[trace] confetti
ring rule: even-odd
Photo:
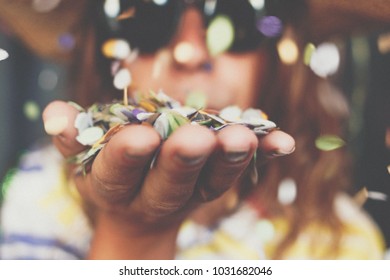
[[[9,56],[8,52],[5,50],[0,48],[0,61],[7,59]]]
[[[102,49],[103,54],[107,57],[113,59],[117,59],[119,60],[127,58],[130,54],[131,50],[129,44],[126,40],[118,39],[109,39],[103,44]]]
[[[23,109],[25,117],[31,121],[36,121],[40,118],[41,112],[41,110],[37,102],[33,101],[28,101],[24,104]]]
[[[157,5],[163,6],[163,5],[167,4],[168,0],[153,0],[153,2]]]
[[[116,89],[122,90],[128,87],[131,83],[132,79],[131,74],[128,69],[124,68],[122,69],[120,69],[115,75],[113,83]]]
[[[272,222],[268,220],[264,219],[257,222],[255,228],[257,235],[264,243],[268,242],[273,239],[274,239],[276,233],[275,228]]]
[[[289,65],[293,64],[297,61],[299,54],[299,50],[297,45],[295,41],[289,38],[285,38],[278,42],[277,47],[278,53],[280,58],[282,62]]]
[[[41,71],[38,78],[38,84],[42,90],[51,91],[53,90],[57,87],[59,79],[58,75],[54,70],[50,69],[45,69]]]
[[[104,7],[104,11],[107,16],[111,18],[114,18],[118,16],[120,12],[120,0],[105,0]]]
[[[173,56],[177,62],[182,63],[186,63],[190,61],[194,57],[195,51],[194,45],[188,42],[181,42],[175,46],[173,53]]]
[[[316,49],[315,45],[311,43],[308,43],[305,48],[304,53],[304,64],[306,65],[310,65],[310,63],[312,56]]]
[[[345,145],[345,141],[343,140],[339,137],[335,135],[325,135],[318,137],[315,142],[315,147],[316,145],[317,149],[324,151],[331,151],[339,148]]]
[[[76,43],[76,40],[73,34],[69,33],[62,33],[64,34],[60,34],[58,38],[58,45],[61,50],[67,52],[67,51],[71,51],[75,47]]]
[[[220,15],[214,18],[207,29],[206,38],[206,43],[211,55],[214,56],[220,54],[229,49],[233,42],[235,34],[233,24],[230,18],[226,16]]]
[[[185,124],[201,125],[206,126],[211,130],[216,131],[230,125],[243,125],[251,129],[258,135],[263,135],[269,133],[272,129],[277,129],[276,124],[266,119],[266,115],[260,110],[251,108],[243,111],[241,109],[232,106],[221,111],[222,115],[215,111],[211,110],[195,108],[181,104],[177,101],[171,98],[160,90],[158,93],[151,93],[146,96],[141,96],[136,99],[132,99],[126,104],[122,101],[115,100],[111,103],[103,104],[97,103],[86,109],[81,108],[77,104],[73,107],[79,108],[80,112],[75,121],[74,125],[78,131],[77,141],[90,148],[73,157],[69,158],[69,162],[79,165],[78,171],[83,173],[87,172],[94,158],[109,140],[114,135],[123,127],[127,125],[145,124],[150,125],[160,134],[162,140],[166,140],[176,129]]]
[[[61,1],[62,0],[33,0],[32,3],[32,8],[37,12],[46,13],[51,11],[58,7]]]
[[[255,10],[262,10],[265,6],[265,0],[249,0],[250,3]]]
[[[282,33],[283,27],[282,21],[277,17],[275,16],[265,16],[258,21],[256,25],[258,30],[264,35],[267,37],[276,37],[278,36]]]
[[[336,45],[332,43],[323,43],[319,45],[311,55],[310,64],[309,64],[312,71],[317,75],[321,77],[325,78],[337,72],[340,64],[340,54],[338,49]]]
[[[297,196],[297,188],[296,184],[294,180],[290,178],[286,178],[280,182],[278,189],[277,197],[279,202],[283,205],[287,205],[292,204],[295,200]]]

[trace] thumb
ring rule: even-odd
[[[66,157],[77,154],[78,153],[85,149],[85,147],[79,143],[76,139],[78,132],[74,125],[75,120],[79,112],[75,107],[63,101],[52,101],[44,110],[42,116],[45,130],[48,134],[53,136],[53,142],[62,155]]]

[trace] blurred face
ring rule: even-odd
[[[134,61],[126,65],[132,74],[134,87],[141,92],[157,91],[161,89],[167,94],[183,103],[186,101],[188,95],[195,92],[199,92],[207,98],[207,108],[220,109],[229,105],[236,104],[243,108],[253,106],[259,92],[266,63],[266,56],[261,50],[239,53],[232,53],[228,52],[212,57],[206,45],[203,18],[199,10],[195,8],[188,8],[183,12],[176,32],[169,44],[165,47],[152,54],[141,55]]]

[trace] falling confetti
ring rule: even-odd
[[[339,148],[344,146],[346,142],[339,137],[335,135],[324,135],[319,137],[318,137],[315,142],[315,147],[316,145],[317,149],[324,151],[331,151]]]
[[[293,64],[297,61],[299,54],[298,46],[294,40],[287,38],[285,38],[280,41],[277,46],[278,53],[281,60],[283,62],[286,64]]]
[[[153,0],[153,2],[157,5],[163,6],[163,5],[167,4],[168,0]]]
[[[74,37],[71,33],[62,33],[58,38],[58,45],[61,50],[66,52],[71,50],[74,49],[75,45],[76,45],[76,41]]]
[[[275,232],[275,228],[272,222],[264,219],[265,220],[261,220],[256,223],[255,231],[256,231],[258,237],[265,243],[273,239],[274,239],[276,231]]]
[[[125,68],[121,69],[116,73],[116,74],[113,82],[116,89],[122,90],[128,87],[131,83],[132,79],[131,74],[129,70]]]
[[[311,43],[308,43],[305,48],[304,53],[304,64],[306,65],[310,65],[310,63],[312,56],[316,49],[315,45]]]
[[[174,59],[179,63],[186,63],[190,61],[194,57],[195,51],[194,45],[188,42],[181,42],[174,47],[173,55]]]
[[[279,36],[282,32],[283,28],[283,24],[281,20],[278,17],[274,16],[266,16],[262,18],[261,18],[256,25],[258,30],[264,35],[267,37],[275,37]]]
[[[265,4],[265,0],[249,0],[250,3],[255,10],[262,10],[264,8]]]
[[[51,11],[55,9],[60,4],[61,0],[33,0],[32,2],[32,6],[35,11],[37,12],[46,13]]]
[[[213,15],[215,13],[217,2],[217,0],[206,0],[204,6],[204,13],[209,16]]]
[[[286,178],[280,182],[278,189],[278,195],[277,193],[278,201],[283,205],[288,205],[294,202],[297,196],[297,188],[296,184],[294,180],[290,178]]]
[[[211,55],[215,56],[222,53],[230,48],[230,47],[233,42],[235,34],[234,29],[233,23],[229,17],[223,15],[219,15],[214,18],[210,24],[207,30],[206,37],[206,43]]]
[[[28,101],[24,104],[23,109],[23,111],[27,119],[31,121],[36,121],[40,118],[41,114],[41,110],[37,102],[33,101]]]
[[[338,49],[335,44],[331,43],[321,43],[314,51],[311,56],[310,63],[310,67],[315,74],[321,77],[325,78],[337,72],[340,62],[340,54]]]
[[[104,11],[107,16],[111,18],[115,18],[119,15],[120,11],[120,0],[106,0],[104,4]]]
[[[38,85],[39,85],[41,89],[45,90],[50,91],[55,89],[58,83],[59,78],[57,73],[54,70],[50,69],[45,69],[41,71],[38,77]]]
[[[5,50],[0,48],[0,61],[7,59],[9,56],[8,52]]]
[[[119,39],[109,39],[103,44],[102,49],[103,54],[108,58],[115,59],[119,59],[119,60],[127,58],[130,54],[131,51],[129,43],[125,40]]]

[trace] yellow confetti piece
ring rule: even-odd
[[[233,24],[230,18],[223,15],[221,15],[214,18],[210,24],[207,30],[206,39],[207,46],[212,56],[215,56],[229,49],[234,39],[235,33]]]
[[[311,43],[308,43],[305,48],[304,53],[304,64],[306,65],[310,65],[311,58],[316,49],[315,45]]]

